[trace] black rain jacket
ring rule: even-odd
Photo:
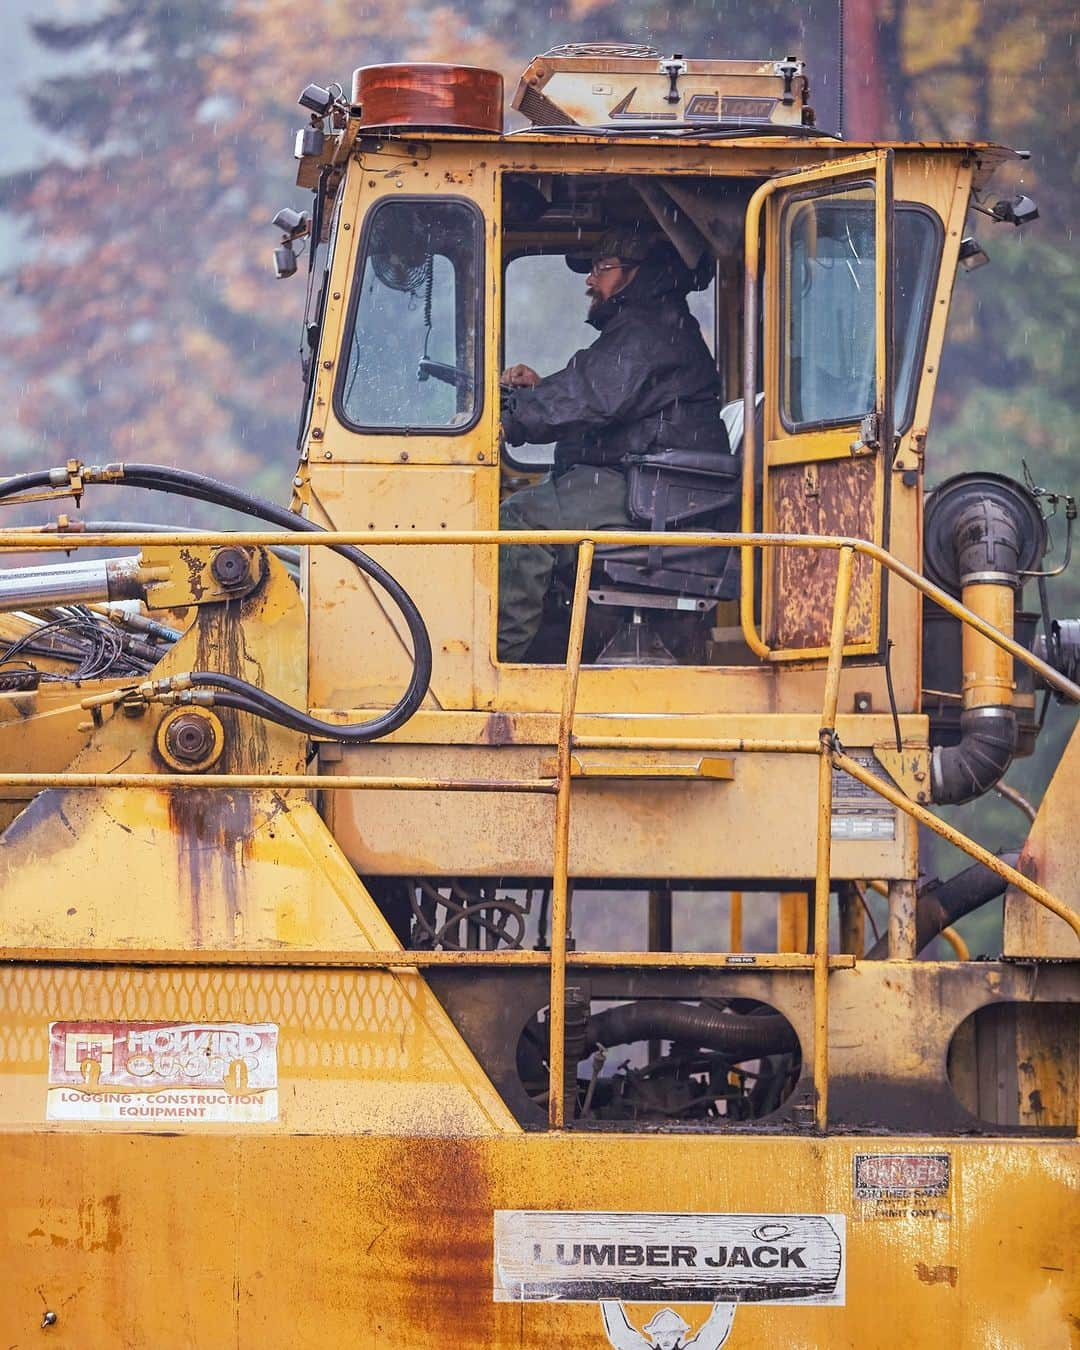
[[[511,445],[555,443],[555,474],[578,464],[617,467],[628,457],[663,448],[728,451],[727,433],[720,416],[721,390],[717,368],[685,299],[691,278],[676,255],[642,263],[632,283],[591,312],[588,322],[600,329],[600,338],[574,355],[564,369],[544,379],[533,389],[516,391],[503,415],[504,434]]]

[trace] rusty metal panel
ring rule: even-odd
[[[1080,791],[1080,734],[1075,728],[1040,805],[1021,854],[1019,869],[1075,909],[1080,905],[1080,833],[1076,828],[1076,805]],[[1026,956],[1075,958],[1080,955],[1076,938],[1064,922],[1014,888],[1006,892],[1004,911],[1004,955],[1012,957]]]
[[[211,1097],[184,1086],[199,1077],[182,1052],[169,1049],[138,1069],[138,1083],[124,1082],[122,1042],[131,1029],[151,1024],[187,1029],[205,1041],[217,1028],[262,1026],[274,1030],[277,1104],[258,1124],[259,1133],[425,1135],[463,1132],[476,1136],[518,1128],[422,977],[411,971],[366,970],[59,966],[43,964],[9,966],[0,977],[0,1131],[32,1129],[61,1118],[59,1128],[183,1132],[222,1128],[199,1119]],[[78,1068],[79,1040],[89,1034],[107,1039],[108,1062],[99,1061],[93,1086],[69,1088],[56,1074],[49,1053],[56,1023],[72,1043],[73,1067]],[[52,1110],[58,1096],[66,1098],[62,1116]],[[236,1089],[231,1105],[243,1105],[244,1095]],[[118,1109],[102,1113],[103,1098]]]
[[[786,533],[851,536],[871,540],[876,537],[875,507],[878,470],[876,457],[776,466],[770,470],[770,530]],[[833,551],[779,549],[770,551],[767,636],[770,646],[782,649],[819,649],[828,645],[837,573],[837,554]],[[848,643],[872,644],[876,635],[879,583],[870,560],[857,556],[854,569],[847,632]]]
[[[1045,1350],[1070,1344],[1076,1309],[1072,1259],[1080,1173],[1076,1143],[865,1136],[827,1139],[585,1136],[431,1139],[260,1137],[251,1132],[179,1137],[90,1133],[12,1133],[0,1137],[6,1220],[0,1239],[5,1285],[0,1320],[5,1345],[33,1343],[51,1312],[46,1339],[61,1350],[203,1346],[436,1350],[609,1350],[610,1345],[648,1345],[641,1330],[665,1304],[623,1301],[495,1303],[495,1211],[831,1216],[844,1220],[845,1291],[840,1305],[741,1303],[730,1305],[728,1346],[852,1347],[898,1345],[924,1350],[1017,1346]],[[944,1157],[944,1182],[919,1193],[856,1193],[856,1155]],[[714,1313],[708,1303],[676,1303],[672,1310],[696,1333]],[[631,1327],[623,1341],[611,1341],[604,1325]]]
[[[714,878],[720,876],[802,879],[814,873],[816,756],[757,753],[734,756],[732,780],[669,781],[660,789],[650,780],[575,780],[570,817],[570,866],[574,876],[654,876],[660,858],[664,876]],[[551,875],[554,814],[551,799],[540,795],[431,792],[405,794],[381,791],[329,793],[326,811],[337,844],[362,875],[513,876]],[[535,777],[550,752],[538,746],[471,747],[380,743],[345,748],[330,772],[482,778],[496,776]],[[913,864],[914,827],[898,817],[889,836],[835,840],[832,874],[837,877],[900,876]],[[687,762],[699,761],[701,754],[685,753]]]

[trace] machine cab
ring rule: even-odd
[[[663,79],[648,59],[558,56],[538,58],[524,75],[514,106],[542,123],[498,136],[482,72],[390,67],[357,71],[347,155],[302,164],[301,178],[318,186],[320,231],[332,241],[304,434],[298,496],[317,517],[343,528],[494,529],[502,501],[552,471],[553,443],[509,443],[502,432],[508,398],[499,376],[516,363],[550,376],[595,342],[582,275],[570,269],[610,231],[637,231],[671,253],[694,279],[685,301],[713,360],[724,435],[712,457],[672,455],[661,434],[628,452],[617,468],[628,479],[624,531],[771,531],[860,537],[917,562],[922,449],[944,312],[956,262],[961,208],[976,165],[960,152],[849,147],[817,132],[800,63],[696,62]],[[754,560],[730,546],[674,549],[612,543],[596,550],[585,636],[585,665],[718,669],[821,658],[827,641],[835,555],[778,549]],[[440,565],[408,580],[429,588],[438,573],[439,600],[427,612],[456,630],[438,650],[434,686],[441,700],[465,697],[465,688],[535,690],[515,668],[563,661],[574,559],[564,550],[551,577],[535,642],[515,661],[498,660],[499,596],[495,552],[451,561],[442,551]],[[883,653],[888,618],[880,574],[860,558],[846,650],[868,658]],[[897,681],[914,693],[915,663]],[[472,631],[466,648],[459,635],[465,614]],[[717,107],[734,110],[716,132]],[[671,691],[700,684],[667,678]],[[451,109],[440,78],[459,100]]]

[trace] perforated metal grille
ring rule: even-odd
[[[279,1062],[282,1070],[336,1069],[345,1075],[406,1068],[417,1055],[420,1024],[402,983],[411,977],[376,971],[137,969],[28,966],[9,969],[0,976],[0,1073],[45,1067],[48,1060],[48,1022],[57,1020],[156,1021],[243,1023],[273,1022],[279,1026]]]

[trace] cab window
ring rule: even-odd
[[[362,431],[462,431],[474,424],[480,411],[482,218],[474,205],[461,201],[397,198],[376,204],[368,214],[363,245],[363,260],[352,301],[348,353],[336,394],[338,416],[346,424]]]
[[[563,253],[535,252],[514,255],[506,266],[504,283],[505,305],[504,349],[508,359],[528,365],[543,376],[564,368],[576,352],[591,345],[599,334],[585,322],[588,308],[584,276],[568,269]],[[687,301],[710,351],[715,353],[716,290],[714,281],[706,289],[688,294]],[[503,454],[517,467],[533,469],[547,468],[552,463],[552,447],[525,445],[505,448]]]
[[[786,207],[782,226],[785,339],[782,345],[781,408],[785,423],[792,430],[825,423],[858,421],[875,403],[875,322],[876,288],[874,186],[860,184],[843,191],[795,200]]]
[[[868,184],[792,201],[785,211],[783,226],[783,338],[781,346],[781,413],[788,431],[856,422],[875,405],[875,244],[873,187]],[[941,250],[940,220],[924,208],[898,204],[894,214],[894,337],[895,423],[901,431],[911,422],[918,371]]]

